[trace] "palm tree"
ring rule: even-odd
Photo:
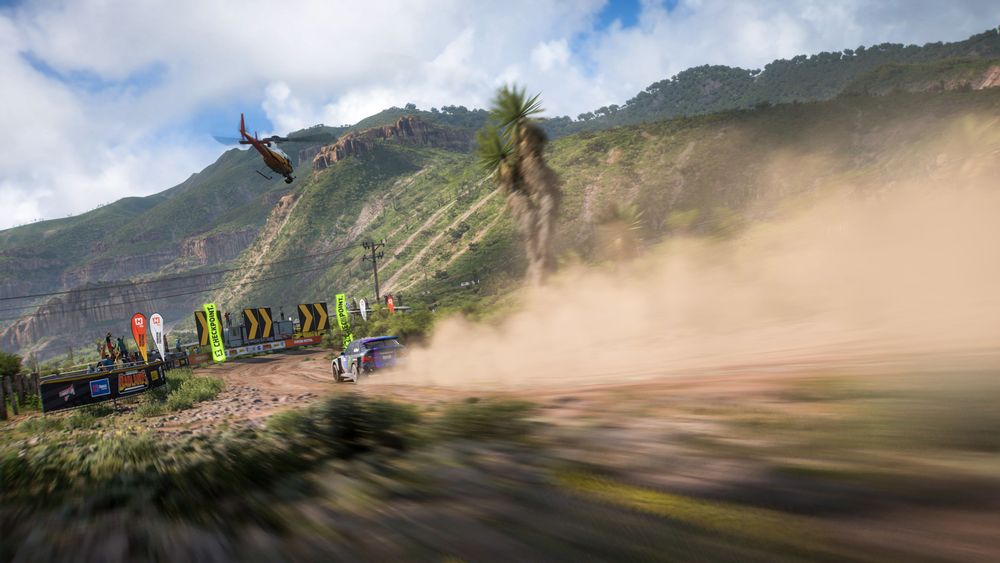
[[[538,95],[527,99],[524,89],[518,90],[516,86],[504,86],[497,92],[491,111],[491,122],[477,134],[480,163],[495,179],[507,198],[507,204],[525,241],[528,264],[527,277],[532,284],[540,285],[555,268],[555,259],[552,242],[562,194],[557,175],[544,162],[544,148],[548,138],[532,116],[542,112]]]

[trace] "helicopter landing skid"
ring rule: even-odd
[[[258,174],[268,180],[272,180],[273,178],[266,175],[258,170],[255,170]]]

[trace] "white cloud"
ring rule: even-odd
[[[531,54],[531,60],[540,71],[546,72],[557,66],[563,66],[571,59],[566,39],[561,39],[547,42],[539,43]]]
[[[637,26],[594,29],[604,0],[569,2],[514,0],[503,3],[474,3],[461,0],[388,0],[367,3],[303,0],[280,3],[263,0],[92,1],[28,4],[0,11],[0,72],[6,85],[0,91],[0,129],[13,140],[0,153],[0,203],[6,211],[0,227],[43,216],[61,217],[122,196],[154,193],[180,181],[207,164],[223,150],[194,139],[161,135],[200,112],[241,100],[261,106],[279,134],[320,122],[332,125],[353,122],[387,107],[412,102],[424,107],[458,104],[471,107],[487,105],[497,85],[515,80],[541,93],[549,115],[575,114],[629,98],[649,84],[697,64],[724,64],[759,67],[775,58],[887,41],[907,43],[959,39],[1000,22],[1000,6],[988,0],[944,3],[928,0],[826,2],[819,0],[683,0],[671,11],[655,0],[644,0]],[[69,84],[36,71],[23,57],[27,52],[70,80]],[[153,72],[156,80],[135,82],[136,74]]]

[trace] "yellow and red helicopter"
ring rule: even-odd
[[[246,130],[244,114],[241,113],[240,126],[239,130],[241,137],[237,139],[227,137],[213,136],[216,140],[224,144],[233,144],[250,145],[259,152],[265,163],[270,169],[284,177],[284,182],[290,184],[294,179],[291,158],[277,146],[278,143],[289,142],[313,143],[317,141],[331,142],[334,138],[328,134],[298,136],[293,138],[277,136],[277,135],[260,139],[255,131],[252,137]],[[260,175],[269,180],[273,178],[257,170]]]

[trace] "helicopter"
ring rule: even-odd
[[[334,140],[331,136],[326,134],[305,136],[299,136],[294,138],[282,137],[276,135],[260,139],[255,131],[254,136],[250,136],[246,129],[244,114],[241,113],[239,132],[241,137],[237,139],[227,137],[213,136],[218,142],[225,144],[233,144],[250,145],[259,152],[267,166],[273,171],[283,176],[286,184],[290,184],[294,181],[293,168],[290,157],[276,145],[279,143],[288,142],[307,142],[324,141],[328,142]],[[256,172],[270,181],[271,177],[257,170]]]

